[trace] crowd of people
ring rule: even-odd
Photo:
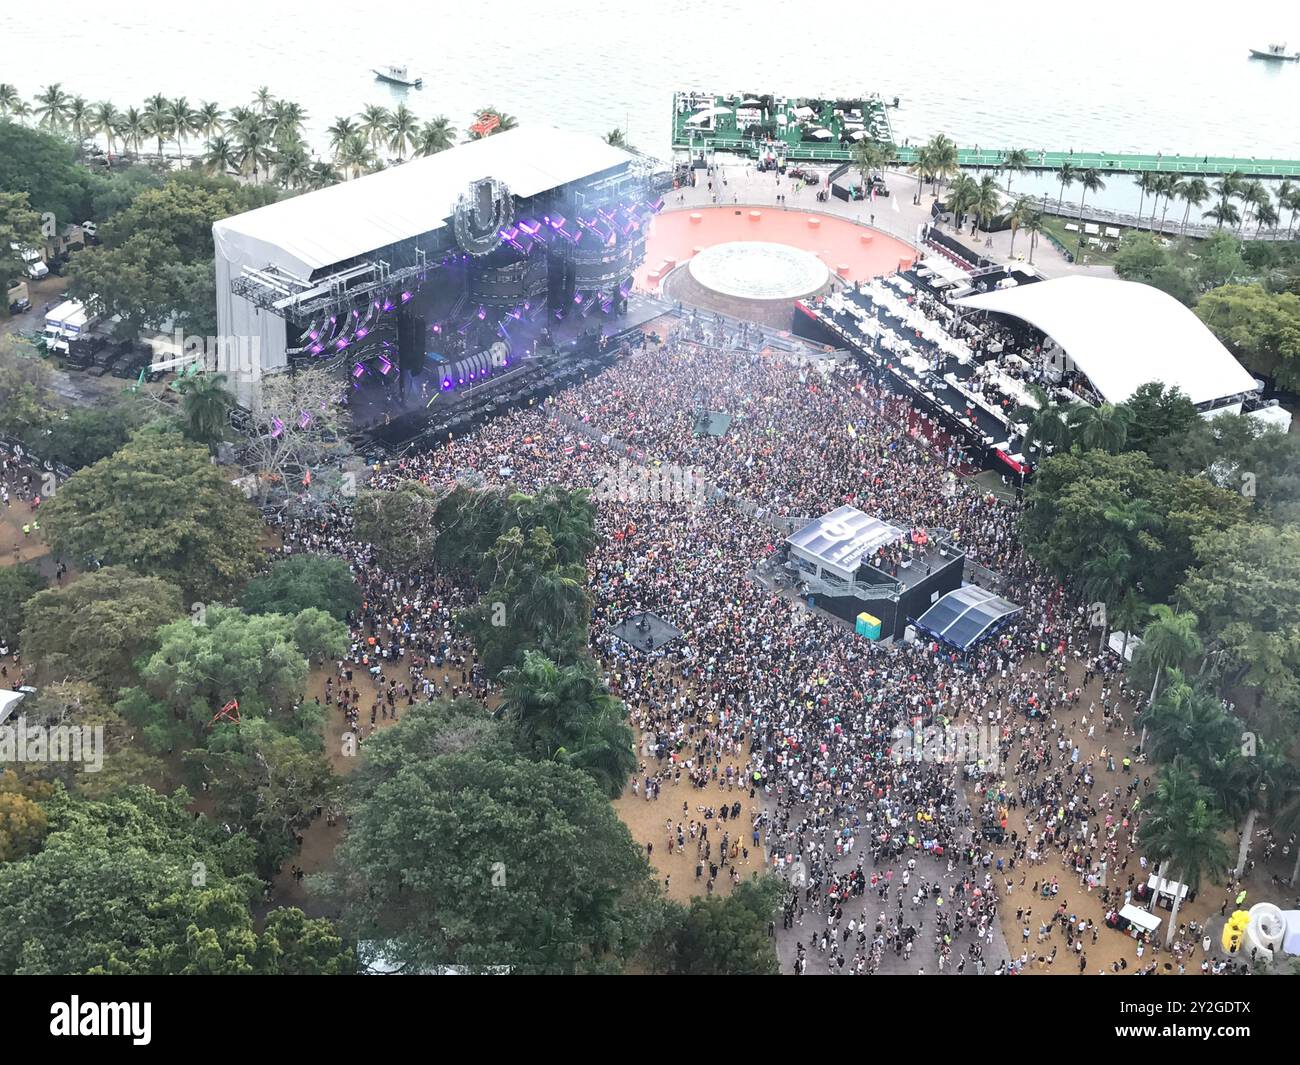
[[[1096,923],[1072,921],[1068,895],[1115,887],[1134,851],[1139,778],[1130,758],[1131,710],[1109,657],[1096,654],[1086,609],[1038,571],[1015,538],[1019,505],[969,482],[962,448],[881,384],[854,368],[756,351],[697,323],[632,351],[611,368],[538,406],[508,413],[437,449],[387,464],[371,483],[386,488],[411,478],[444,489],[473,469],[486,485],[595,487],[618,458],[600,440],[612,437],[654,461],[690,468],[716,489],[703,503],[602,496],[597,508],[599,543],[589,561],[592,649],[643,740],[634,793],[675,810],[647,851],[695,849],[701,891],[765,865],[790,884],[777,946],[791,971],[1015,972],[1040,960],[1043,952],[1004,942],[999,903],[1054,850],[1081,878],[1047,903],[1063,915],[1049,922],[1086,967],[1083,945]],[[785,537],[770,519],[823,514],[847,502],[904,528],[943,528],[973,560],[1003,575],[1023,609],[1010,626],[966,655],[928,641],[879,646],[801,604],[760,576]],[[352,648],[331,695],[365,736],[392,710],[433,694],[490,694],[454,616],[474,595],[442,574],[385,572],[339,512],[285,522],[285,549],[331,552],[350,560],[365,601],[352,620]],[[963,760],[904,757],[893,747],[899,730],[961,721],[986,725],[997,746]],[[639,611],[653,611],[683,633],[649,655],[616,639],[611,629]],[[734,416],[723,436],[694,434],[701,405]],[[1108,751],[1101,757],[1082,753],[1101,733]],[[357,667],[371,674],[367,687],[352,678]]]

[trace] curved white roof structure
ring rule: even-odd
[[[1107,278],[1074,275],[958,299],[956,304],[1006,314],[1024,320],[1054,339],[1107,402],[1119,403],[1128,399],[1141,385],[1154,381],[1180,388],[1195,404],[1203,404],[1256,390],[1255,380],[1190,309],[1159,289],[1143,284]]]

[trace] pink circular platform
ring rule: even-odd
[[[640,286],[655,287],[676,263],[686,261],[711,246],[737,241],[761,241],[786,245],[813,253],[831,270],[862,280],[895,272],[901,262],[911,263],[916,255],[908,244],[858,223],[835,215],[729,206],[719,206],[693,210],[666,210],[653,218],[648,231],[646,260],[635,276]]]

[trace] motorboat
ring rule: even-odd
[[[1295,53],[1287,52],[1287,44],[1270,44],[1266,50],[1250,49],[1252,58],[1281,62],[1294,62],[1300,60],[1300,52]]]
[[[407,67],[389,64],[372,70],[378,78],[384,81],[409,87],[422,88],[422,77],[410,78]]]

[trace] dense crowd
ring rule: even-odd
[[[593,650],[644,739],[634,793],[678,811],[664,820],[666,849],[696,848],[696,876],[710,893],[721,876],[739,880],[738,865],[765,863],[790,882],[778,944],[794,971],[1014,971],[1045,955],[1012,955],[999,930],[998,901],[1053,848],[1081,875],[1078,890],[1124,891],[1140,782],[1126,757],[1131,725],[1108,659],[1092,652],[1086,610],[1038,573],[1014,537],[1018,506],[969,482],[963,449],[897,397],[854,368],[756,352],[698,325],[640,350],[542,406],[511,412],[432,452],[408,457],[380,469],[372,483],[383,488],[409,478],[448,488],[469,468],[490,485],[598,487],[617,458],[601,441],[612,437],[655,461],[691,469],[726,495],[700,500],[643,500],[632,491],[598,493],[599,544],[589,561]],[[927,641],[888,646],[875,645],[791,598],[765,576],[784,536],[767,516],[817,516],[847,502],[905,528],[943,528],[974,559],[1007,577],[1023,614],[967,656]],[[337,513],[285,524],[285,549],[339,553],[353,564],[366,603],[352,619],[353,646],[330,691],[342,713],[379,715],[433,693],[486,695],[475,656],[453,619],[472,594],[439,574],[387,574]],[[977,722],[992,740],[969,761],[905,758],[897,743],[900,729]],[[647,656],[614,638],[612,627],[645,609],[683,630],[680,638]],[[1053,893],[1047,923],[1086,966],[1080,923]],[[727,411],[735,419],[722,437],[693,433],[700,409]],[[1104,759],[1080,757],[1080,738],[1112,733]],[[1100,673],[1100,705],[1081,694]]]

